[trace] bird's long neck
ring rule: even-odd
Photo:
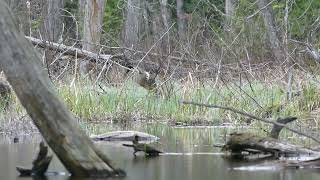
[[[134,138],[132,141],[133,145],[137,145],[139,143],[137,138]]]

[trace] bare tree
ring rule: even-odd
[[[277,26],[276,26],[274,13],[270,5],[271,5],[272,0],[271,2],[268,2],[268,0],[258,0],[257,3],[258,7],[261,11],[261,12],[264,22],[265,27],[267,31],[270,47],[272,51],[273,55],[278,61],[282,61],[284,58],[283,54],[284,54],[282,49],[281,44],[277,30]]]
[[[53,42],[58,42],[60,37],[61,37],[63,29],[63,22],[61,14],[61,9],[65,8],[64,7],[64,0],[47,0],[46,9],[44,14],[45,16],[41,29],[40,29],[42,37],[46,40]]]
[[[225,13],[226,17],[225,26],[224,25],[225,30],[229,31],[231,27],[232,20],[232,16],[233,17],[235,12],[235,8],[236,0],[225,0]]]
[[[141,14],[140,4],[140,0],[127,0],[126,15],[125,21],[124,32],[123,42],[126,47],[133,47],[137,46],[139,39],[139,21]]]
[[[40,35],[44,41],[45,40],[52,42],[58,42],[63,38],[61,38],[63,31],[63,22],[61,14],[61,9],[65,8],[64,7],[64,0],[47,0],[46,3],[43,8],[44,8],[44,12],[42,14],[43,18],[42,19],[43,21],[40,28]],[[49,68],[50,64],[54,61],[55,52],[47,50],[45,52],[44,50],[45,56],[45,62],[49,76],[50,76],[50,72]]]
[[[171,19],[171,14],[168,12],[170,12],[168,8],[168,1],[166,0],[160,0],[160,10],[162,19],[163,29],[165,30],[161,32],[163,33],[168,30],[170,25]],[[167,33],[161,42],[161,47],[165,54],[166,53],[170,53],[170,33]]]
[[[93,44],[99,44],[100,42],[103,23],[103,19],[106,0],[86,0],[84,7],[84,13],[83,34],[83,49],[88,51],[95,52],[97,51],[96,46]],[[88,61],[82,61],[80,64],[81,67],[81,71],[86,74],[90,71],[88,64]]]
[[[184,2],[184,0],[176,0],[176,6],[177,20],[178,30],[179,40],[184,41],[186,40],[186,16],[185,12],[183,8]]]
[[[67,110],[66,105],[58,98],[53,86],[46,73],[41,66],[41,62],[39,54],[35,52],[32,46],[17,30],[9,8],[4,1],[0,1],[0,66],[5,73],[7,78],[14,90],[21,103],[25,108],[46,141],[70,173],[75,176],[109,176],[118,174],[118,171],[113,168],[109,159],[97,149],[89,138],[79,126],[69,110]]]

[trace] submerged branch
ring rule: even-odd
[[[187,104],[212,108],[222,109],[234,112],[238,114],[240,114],[251,118],[256,120],[271,124],[279,126],[285,128],[290,131],[295,133],[309,138],[320,144],[320,140],[312,136],[301,132],[297,130],[287,126],[287,125],[277,122],[262,118],[258,117],[253,115],[239,110],[231,107],[227,107],[223,106],[206,104],[193,102],[183,101],[180,103]]]

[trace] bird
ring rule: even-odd
[[[133,155],[136,156],[136,153],[140,151],[143,151],[144,152],[146,156],[152,157],[153,156],[157,156],[161,153],[163,153],[163,152],[156,149],[148,145],[143,143],[139,143],[139,136],[137,135],[135,135],[132,141],[132,145],[130,144],[123,144],[123,146],[132,147],[133,147],[134,151]]]
[[[149,91],[150,92],[155,92],[156,94],[157,90],[157,85],[156,80],[157,74],[146,71],[143,71],[139,70],[139,74],[137,79],[137,83],[142,87]]]

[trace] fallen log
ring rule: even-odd
[[[67,46],[63,44],[53,43],[55,42],[46,41],[28,36],[25,36],[26,40],[27,39],[34,45],[41,48],[50,50],[63,53],[64,55],[68,55],[73,56],[79,58],[83,58],[101,60],[104,62],[108,61],[107,62],[115,64],[120,66],[123,68],[130,70],[131,69],[126,66],[134,64],[133,62],[128,62],[130,61],[123,56],[125,55],[120,54],[116,55],[104,54],[99,54],[88,51],[71,46]],[[118,61],[116,61],[112,60],[116,57]]]
[[[316,151],[300,146],[291,144],[286,142],[282,142],[276,139],[269,137],[263,137],[255,135],[248,133],[231,133],[229,138],[222,150],[231,152],[231,155],[235,154],[239,157],[245,157],[244,153],[252,153],[269,154],[273,157],[279,158],[281,157],[304,156],[308,156],[312,158],[312,159],[316,159],[320,157],[320,152]]]
[[[139,140],[142,141],[146,141],[153,142],[159,140],[159,137],[156,137],[156,136],[141,132],[133,131],[112,131],[114,132],[110,132],[98,135],[94,135],[90,136],[91,139],[95,141],[132,141],[136,135],[139,136]]]

